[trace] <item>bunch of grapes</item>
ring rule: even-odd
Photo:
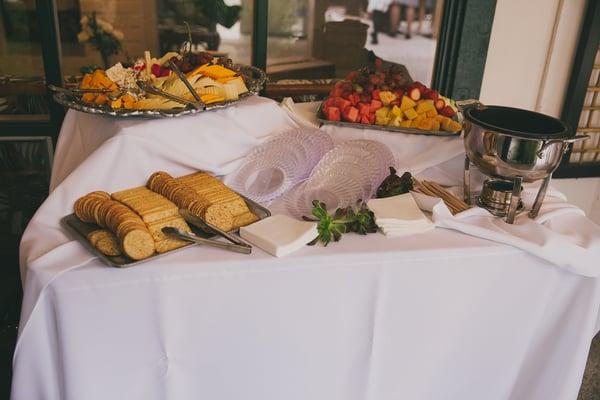
[[[206,52],[201,52],[197,53],[186,53],[180,58],[174,57],[170,60],[184,73],[190,72],[198,66],[212,62],[213,57],[210,53]]]

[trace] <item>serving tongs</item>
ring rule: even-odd
[[[202,100],[200,96],[184,74],[175,63],[171,60],[167,61],[167,65],[178,77],[184,84],[188,89],[198,104],[204,108],[206,107]]]
[[[121,89],[113,90],[106,88],[66,88],[48,84],[47,86],[51,91],[56,92],[64,93],[72,95],[80,95],[88,93],[103,94],[109,94],[107,96],[110,100],[114,100],[120,97],[125,94],[127,90],[123,88]]]
[[[177,102],[186,106],[191,106],[196,109],[201,110],[204,108],[204,105],[199,103],[195,101],[188,100],[184,98],[174,95],[159,89],[152,85],[139,79],[136,83],[140,89],[147,93],[156,95],[161,96],[170,100]]]
[[[188,241],[200,244],[214,247],[235,252],[246,254],[251,254],[252,250],[251,246],[219,241],[215,240],[207,239],[203,238],[192,233],[186,232],[180,229],[173,227],[163,227],[162,231],[164,234]]]
[[[251,244],[250,244],[241,238],[224,231],[223,231],[209,223],[191,213],[186,209],[180,209],[179,211],[183,218],[189,223],[201,229],[205,232],[211,234],[215,234],[223,237],[232,243],[241,246],[251,247]]]

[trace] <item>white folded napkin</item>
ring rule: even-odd
[[[247,226],[240,228],[240,236],[254,245],[271,254],[277,257],[281,257],[291,253],[301,248],[318,236],[317,228],[317,224],[313,222],[300,221],[283,214],[279,214],[267,218]]]
[[[386,198],[369,200],[367,204],[369,208],[375,215],[375,221],[384,235],[395,237],[426,232],[435,226],[422,212],[415,201],[411,193],[407,193],[400,195]]]
[[[437,227],[456,230],[466,234],[510,245],[528,252],[572,273],[590,277],[600,277],[600,227],[587,218],[582,210],[566,202],[564,195],[549,189],[537,219],[530,219],[525,211],[517,216],[513,224],[508,224],[501,218],[495,217],[483,208],[474,207],[453,216],[442,200],[413,192],[414,197],[421,209],[432,212],[432,219]],[[526,186],[522,195],[525,208],[530,208],[538,188]]]
[[[295,103],[291,97],[285,97],[280,104],[280,105],[290,116],[296,123],[311,127],[319,128],[319,124],[317,118],[316,113],[321,102]]]

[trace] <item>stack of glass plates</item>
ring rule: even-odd
[[[355,140],[342,143],[327,153],[317,164],[308,178],[297,185],[285,195],[285,204],[289,213],[298,218],[311,212],[313,199],[317,199],[326,204],[327,208],[332,211],[339,207],[344,207],[356,204],[359,200],[368,201],[375,192],[377,188],[389,173],[389,166],[395,166],[395,159],[390,149],[382,143],[369,140]]]
[[[269,140],[257,147],[247,155],[238,171],[227,178],[227,184],[233,189],[255,201],[264,204],[268,203],[302,180],[307,178],[317,163],[327,152],[333,148],[333,142],[327,134],[317,129],[307,128],[297,128],[285,132]]]

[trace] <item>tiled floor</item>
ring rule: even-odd
[[[599,333],[592,342],[588,359],[579,395],[578,400],[600,400],[600,335]]]

